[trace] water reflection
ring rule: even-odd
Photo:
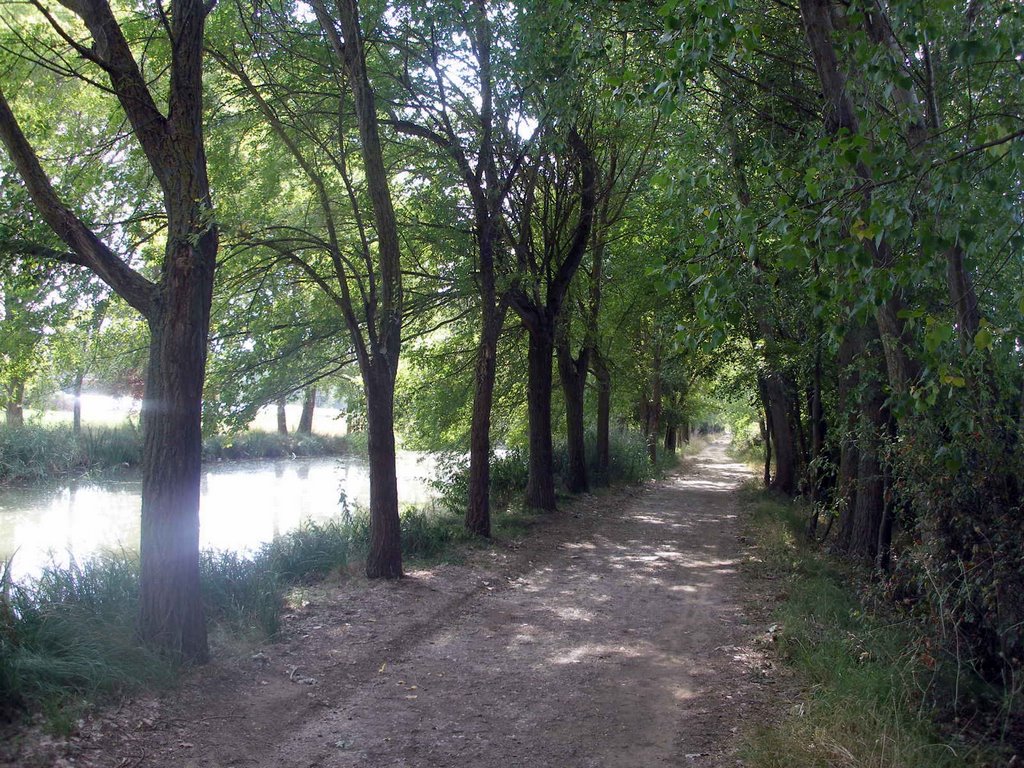
[[[201,485],[201,547],[248,552],[277,535],[297,528],[303,520],[329,520],[340,515],[339,499],[343,494],[348,503],[367,506],[369,498],[368,467],[364,456],[213,464],[205,468]],[[74,482],[57,487],[7,490],[0,492],[0,559],[14,554],[13,569],[16,579],[36,572],[52,558],[66,564],[69,554],[79,559],[105,551],[137,551],[139,536],[140,481]],[[400,504],[424,504],[433,494],[427,483],[435,467],[429,456],[400,451],[397,466]]]

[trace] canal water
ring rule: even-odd
[[[341,497],[351,506],[368,507],[369,483],[367,459],[362,456],[211,463],[204,468],[201,491],[200,532],[202,548],[251,552],[277,535],[296,529],[304,521],[336,520],[342,513]],[[78,480],[53,486],[0,490],[0,559],[12,558],[12,573],[15,579],[33,575],[50,562],[66,564],[71,557],[81,560],[107,551],[137,552],[140,532],[140,480]],[[397,466],[400,505],[426,505],[434,495],[429,483],[435,468],[430,455],[399,451]]]

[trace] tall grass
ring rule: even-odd
[[[866,609],[855,589],[863,576],[802,543],[803,513],[792,504],[782,504],[758,492],[747,499],[752,508],[751,537],[757,544],[756,555],[747,567],[755,573],[783,582],[783,599],[774,614],[776,651],[796,672],[803,688],[802,700],[792,702],[791,712],[775,725],[758,730],[748,738],[743,755],[746,764],[758,768],[809,768],[823,766],[870,768],[945,768],[996,765],[994,756],[941,734],[924,695],[930,672],[915,623],[904,617],[877,615]]]
[[[115,692],[161,685],[175,678],[175,665],[136,644],[134,625],[138,609],[139,566],[135,556],[122,552],[64,566],[50,565],[35,579],[19,584],[11,582],[9,561],[0,567],[0,719],[8,719],[24,711],[45,713],[53,730],[61,731],[75,720],[74,713],[84,705]],[[307,522],[296,530],[270,541],[250,555],[228,552],[205,551],[201,558],[201,586],[207,615],[225,636],[267,638],[278,632],[287,591],[294,586],[314,582],[365,557],[369,547],[369,516],[359,509],[328,522]],[[444,554],[453,542],[464,539],[460,520],[440,512],[408,508],[400,515],[403,552],[409,560],[436,558]]]

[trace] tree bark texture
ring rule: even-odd
[[[662,407],[662,393],[663,383],[661,367],[661,358],[660,349],[656,347],[652,359],[651,398],[647,407],[646,434],[649,458],[652,464],[656,464],[657,460],[658,440],[660,436],[660,426]]]
[[[586,344],[582,347],[579,357],[574,358],[571,351],[568,330],[568,322],[566,318],[560,325],[556,346],[559,375],[565,405],[568,464],[565,478],[567,489],[572,493],[582,493],[589,490],[585,448],[585,427],[584,404],[586,381],[589,365],[589,348]]]
[[[8,386],[5,407],[5,417],[7,426],[16,428],[24,425],[24,402],[25,381],[20,379],[13,382]]]
[[[840,67],[833,41],[833,29],[830,0],[800,0],[800,11],[807,40],[826,103],[824,122],[828,134],[835,134],[844,128],[852,135],[858,134],[860,127],[847,86],[845,70]],[[875,313],[884,348],[890,385],[894,393],[899,396],[905,395],[917,377],[917,365],[908,352],[910,337],[906,325],[899,315],[902,305],[902,297],[895,295],[876,307]],[[863,242],[876,268],[889,270],[893,257],[885,238],[878,245],[868,237]],[[862,161],[856,164],[857,177],[870,184],[873,179],[871,171]],[[864,193],[865,205],[870,204],[870,191]]]
[[[775,372],[764,375],[764,389],[770,414],[770,429],[774,446],[776,468],[774,477],[770,485],[771,489],[789,496],[796,494],[799,466],[799,453],[794,421],[791,409],[793,398],[792,386],[786,377]]]
[[[611,379],[610,372],[602,356],[592,352],[592,369],[596,383],[597,393],[596,455],[596,468],[598,483],[607,484],[610,461],[610,441]]]
[[[528,341],[528,377],[529,471],[526,492],[526,504],[530,507],[546,511],[554,511],[556,506],[553,461],[551,418],[553,331],[549,323],[529,332]]]
[[[396,469],[396,448],[394,434],[394,376],[386,366],[381,365],[370,369],[367,391],[367,416],[368,450],[370,480],[371,518],[370,546],[366,566],[368,578],[398,578],[402,576],[401,541]]]
[[[484,537],[490,537],[490,467],[491,455],[490,432],[496,371],[496,363],[498,339],[504,320],[504,310],[494,306],[493,290],[484,298],[481,320],[481,334],[477,349],[474,386],[474,396],[470,434],[470,458],[469,495],[464,527],[471,532]]]
[[[286,407],[287,401],[283,396],[276,401],[276,425],[277,433],[281,435],[287,435],[288,433]]]
[[[297,433],[307,435],[312,434],[312,429],[317,393],[317,387],[314,385],[305,388],[303,403],[299,421],[297,427]]]

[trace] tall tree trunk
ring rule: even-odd
[[[0,90],[0,136],[41,216],[74,254],[65,260],[89,268],[146,318],[151,336],[142,422],[144,433],[140,557],[140,638],[168,654],[193,662],[203,662],[209,654],[199,581],[198,516],[201,446],[200,416],[218,236],[208,182],[203,135],[203,41],[206,16],[214,5],[197,0],[171,0],[168,14],[162,17],[174,47],[166,96],[166,115],[162,113],[108,2],[72,3],[94,40],[90,52],[100,63],[160,186],[167,216],[165,252],[158,283],[133,270],[60,200]]]
[[[661,356],[660,351],[656,344],[652,362],[651,401],[647,412],[646,431],[649,458],[653,465],[657,463],[657,443],[660,436],[660,422],[662,407],[662,391],[663,385],[661,367]]]
[[[285,397],[277,398],[276,405],[276,417],[277,433],[281,435],[287,435],[288,433],[286,408],[287,400]]]
[[[879,552],[880,533],[886,512],[885,485],[880,456],[881,438],[886,425],[885,396],[876,372],[868,371],[862,380],[866,385],[862,395],[857,490],[850,540],[847,549],[848,554],[873,565]]]
[[[762,373],[758,373],[757,378],[758,393],[761,404],[763,416],[759,421],[759,427],[764,447],[763,486],[768,489],[771,485],[771,471],[773,447],[772,413],[767,389],[766,376]]]
[[[691,430],[689,420],[685,418],[681,425],[681,435],[683,442],[689,444],[691,437]]]
[[[312,429],[317,393],[317,388],[314,384],[305,389],[302,408],[297,428],[297,433],[308,435],[312,434]]]
[[[367,390],[367,422],[371,509],[375,510],[375,524],[371,525],[370,543],[366,569],[368,578],[397,578],[402,576],[401,542],[396,470],[396,447],[394,435],[394,380],[387,368],[379,365],[370,369],[368,377],[371,383]]]
[[[526,502],[529,507],[551,512],[556,508],[553,461],[551,418],[553,334],[550,324],[544,324],[535,329],[531,329],[528,335],[528,399],[529,435],[529,472],[526,493]]]
[[[770,427],[774,446],[776,470],[771,489],[792,497],[796,493],[798,469],[798,446],[790,407],[792,402],[792,387],[784,376],[778,373],[769,373],[764,377],[765,389],[770,415]]]
[[[811,510],[807,531],[808,538],[816,538],[822,492],[822,481],[820,463],[823,453],[826,428],[822,403],[822,365],[821,330],[819,326],[815,347],[815,353],[811,387],[808,392],[808,416],[810,424],[811,442],[810,470],[809,475]]]
[[[320,2],[312,4],[337,54],[345,64],[357,119],[367,192],[370,200],[377,240],[378,277],[373,301],[367,310],[369,344],[364,344],[357,323],[349,320],[350,332],[357,343],[366,400],[370,459],[370,512],[371,542],[366,565],[367,577],[396,578],[402,576],[400,526],[398,508],[393,411],[394,384],[400,357],[403,302],[400,243],[380,137],[375,94],[368,75],[358,0],[337,0],[338,18],[344,40],[337,39],[337,31]]]
[[[560,324],[557,334],[556,348],[559,376],[565,404],[568,465],[566,469],[566,487],[572,493],[583,493],[589,490],[585,449],[585,427],[584,404],[586,381],[589,365],[589,347],[585,344],[581,350],[579,358],[573,358],[570,345],[568,316]]]
[[[596,469],[599,483],[607,483],[610,461],[610,412],[611,390],[610,373],[604,359],[595,349],[591,352],[592,368],[597,388],[596,461]]]
[[[75,375],[73,385],[73,433],[76,437],[80,436],[81,432],[82,403],[81,403],[84,380],[84,371],[78,370]]]
[[[670,425],[666,428],[665,437],[665,442],[664,447],[667,452],[672,453],[676,453],[677,447],[677,427],[674,425]]]
[[[472,417],[470,436],[470,457],[469,494],[465,523],[466,530],[484,537],[489,537],[491,532],[490,509],[490,463],[491,457],[490,430],[496,372],[497,345],[504,318],[504,308],[494,307],[493,274],[492,270],[491,289],[483,299],[481,323],[481,334],[477,349]]]
[[[140,608],[140,635],[145,642],[197,663],[206,660],[208,652],[199,570],[199,504],[202,448],[201,411],[217,240],[215,229],[200,235],[197,241],[185,235],[201,231],[193,221],[186,227],[174,228],[173,216],[167,249],[178,252],[164,262],[172,265],[166,276],[168,290],[149,322],[151,338],[141,422],[143,427]]]

